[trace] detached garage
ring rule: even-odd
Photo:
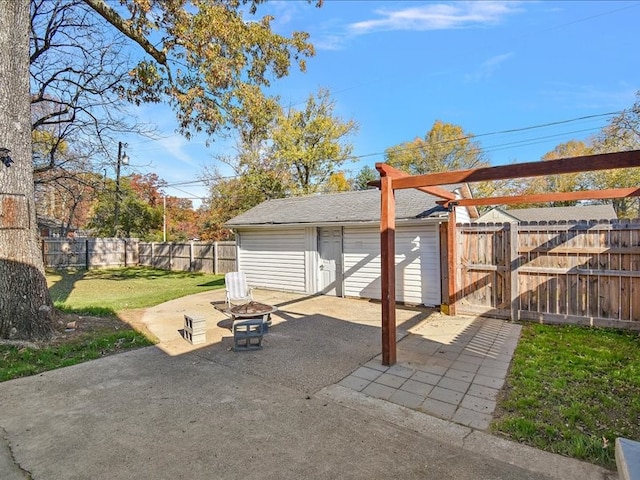
[[[360,191],[272,200],[261,204],[227,222],[227,226],[233,229],[236,235],[238,269],[246,273],[250,286],[309,294],[321,294],[377,299],[381,299],[380,248],[380,194],[378,190]],[[413,304],[436,305],[441,304],[442,292],[440,225],[447,222],[447,211],[435,202],[440,198],[415,190],[398,190],[396,194],[396,301]],[[458,221],[469,222],[469,216],[466,209],[457,208]]]

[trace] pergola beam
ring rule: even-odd
[[[453,203],[458,206],[502,205],[507,204],[534,203],[542,203],[558,201],[571,201],[584,200],[607,199],[633,197],[640,197],[640,188],[632,187],[626,188],[569,192],[531,194],[516,196],[507,196],[484,198],[459,199],[452,201],[438,201],[437,203],[447,207]]]
[[[400,170],[383,163],[376,163],[376,169],[378,170],[382,177],[399,178],[408,177],[408,174]],[[452,200],[456,198],[454,194],[442,188],[435,186],[430,187],[416,187],[416,189],[443,199]],[[375,186],[380,188],[380,181],[368,182],[368,185]]]
[[[640,150],[601,154],[570,158],[514,164],[510,165],[463,170],[393,178],[393,189],[418,188],[428,186],[434,186],[487,181],[541,176],[624,168],[640,167]],[[376,168],[380,171],[377,163]]]

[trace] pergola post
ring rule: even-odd
[[[456,280],[457,276],[457,269],[456,260],[457,256],[456,241],[456,215],[455,206],[452,204],[449,208],[449,215],[447,229],[448,271],[448,294],[449,298],[448,313],[450,315],[456,315],[457,284]]]
[[[395,283],[395,200],[391,177],[381,177],[381,220],[380,224],[381,234],[381,290],[382,312],[382,365],[389,366],[396,364],[396,306]]]

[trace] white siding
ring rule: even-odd
[[[435,305],[440,303],[440,276],[438,230],[436,225],[424,226],[399,226],[396,231],[396,301],[419,304]],[[378,228],[344,227],[344,288],[346,296],[352,296],[377,299],[381,299],[380,256],[380,234]]]
[[[305,228],[294,228],[292,229],[272,229],[239,230],[238,263],[238,269],[245,272],[250,286],[306,293],[305,258]]]
[[[471,219],[470,218],[469,210],[465,207],[455,207],[456,219],[456,223],[470,223]],[[455,189],[455,196],[457,200],[463,198],[460,189]]]
[[[455,207],[456,217],[456,222],[459,223],[469,223],[472,221],[471,220],[468,209],[465,207]]]

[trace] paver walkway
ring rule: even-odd
[[[464,318],[449,317],[439,320],[429,320],[418,325],[397,343],[397,363],[389,368],[381,364],[381,355],[374,358],[338,383],[343,386],[370,396],[381,399],[480,430],[485,430],[491,422],[498,394],[504,383],[511,359],[520,335],[521,326],[500,320],[484,318]]]

